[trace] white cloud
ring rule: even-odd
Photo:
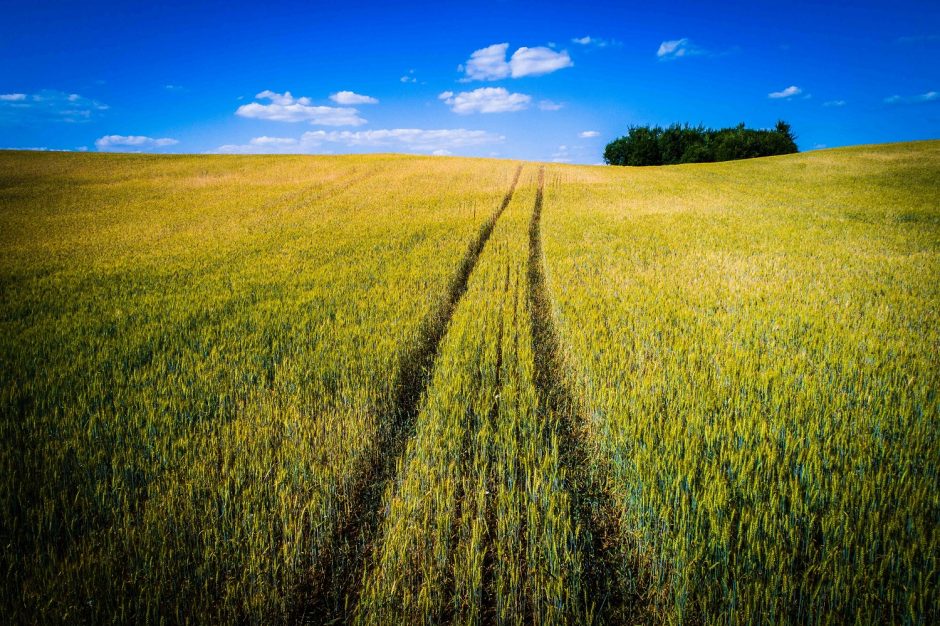
[[[250,144],[261,146],[279,146],[296,145],[298,141],[294,138],[286,138],[262,136],[261,137],[257,137],[250,140]]]
[[[802,89],[794,85],[792,85],[787,87],[781,91],[772,92],[768,94],[768,97],[772,99],[783,99],[792,97],[798,95],[802,93]]]
[[[89,121],[95,118],[99,113],[110,108],[99,102],[74,93],[69,93],[53,90],[43,90],[32,94],[18,93],[0,94],[0,118],[10,118],[40,120],[46,122],[67,122],[76,123]]]
[[[265,90],[255,95],[255,99],[268,99],[274,104],[285,106],[289,106],[296,103],[307,106],[311,105],[311,99],[306,97],[296,98],[296,100],[288,90],[283,95],[269,90]]]
[[[220,146],[213,150],[206,151],[205,154],[292,154],[301,152],[297,150],[281,149],[269,149],[249,143],[250,144],[225,144]]]
[[[931,102],[940,100],[940,94],[936,91],[929,91],[919,95],[904,97],[898,95],[894,95],[884,99],[884,102],[888,104],[911,104]]]
[[[464,66],[462,66],[468,80],[496,80],[508,77],[511,71],[509,65],[506,61],[506,55],[509,45],[508,43],[499,43],[474,51]]]
[[[556,151],[552,155],[552,162],[559,163],[570,163],[572,159],[568,149],[568,145],[560,145]]]
[[[832,101],[827,101],[823,103],[823,107],[841,107],[846,105],[846,101],[842,100],[830,100]]]
[[[400,77],[400,82],[405,83],[417,83],[417,79],[414,77],[415,69],[410,69],[408,73]]]
[[[505,137],[487,131],[460,129],[377,129],[360,131],[308,131],[296,140],[277,138],[261,137],[250,140],[248,144],[230,144],[221,146],[214,152],[234,154],[267,153],[327,153],[329,145],[340,146],[358,151],[381,149],[395,151],[444,155],[460,149],[501,142]]]
[[[444,149],[448,150],[502,141],[503,137],[486,131],[478,130],[454,129],[427,130],[422,129],[379,129],[362,131],[313,131],[305,133],[301,140],[305,142],[325,142],[338,143],[353,147],[403,146],[414,150],[431,152]]]
[[[472,91],[457,93],[447,91],[440,94],[439,99],[445,102],[453,112],[460,114],[481,113],[493,113],[517,111],[528,108],[531,102],[531,96],[518,93],[512,93],[501,87],[497,88],[480,88]]]
[[[363,95],[350,91],[341,91],[330,95],[330,99],[339,104],[344,105],[369,104],[376,104],[380,101],[373,97]]]
[[[567,51],[556,51],[546,47],[522,47],[516,50],[507,62],[506,56],[509,48],[509,43],[498,43],[473,52],[467,62],[457,69],[465,73],[464,81],[483,80],[497,80],[509,77],[515,78],[544,75],[574,65]]]
[[[95,145],[99,151],[103,151],[111,149],[136,148],[138,150],[145,150],[162,147],[166,147],[178,144],[178,140],[170,138],[153,138],[145,136],[134,136],[106,135],[96,140]]]
[[[556,111],[562,109],[565,105],[562,103],[557,103],[553,101],[545,99],[547,100],[541,100],[538,105],[538,109],[545,111]]]
[[[439,150],[435,150],[431,153],[432,155],[433,156],[449,156],[453,154],[451,151],[444,149],[437,149]]]
[[[545,47],[538,47],[532,48],[522,47],[515,52],[510,60],[511,76],[515,78],[526,76],[539,76],[575,65],[566,51],[557,52]]]
[[[5,146],[0,148],[0,150],[32,151],[43,152],[83,152],[87,151],[87,147],[78,147],[73,150],[71,149],[51,148],[43,146],[39,147],[33,147],[29,146],[25,147],[17,147]]]
[[[304,152],[300,146],[300,141],[295,138],[287,138],[277,137],[261,136],[250,139],[248,143],[243,145],[229,144],[221,146],[212,152],[226,154],[269,154],[292,153]]]
[[[573,38],[571,42],[584,46],[591,46],[599,48],[603,48],[611,46],[618,46],[622,45],[621,42],[615,39],[606,39],[588,36],[577,38]]]
[[[597,138],[600,134],[598,131],[590,130],[588,131],[584,131],[578,134],[580,138]]]
[[[236,115],[249,118],[283,122],[308,122],[315,125],[334,126],[356,126],[365,124],[366,120],[360,117],[356,109],[344,107],[316,106],[308,97],[294,98],[289,91],[282,94],[266,90],[256,95],[256,100],[268,100],[271,104],[262,104],[255,102],[240,106],[236,111]]]
[[[705,54],[704,50],[696,46],[687,38],[680,38],[682,39],[662,41],[657,51],[657,57],[661,60],[671,60]]]

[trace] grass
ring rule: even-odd
[[[923,624],[939,619],[940,469],[940,142],[839,149],[739,162],[649,169],[522,165],[504,161],[387,156],[259,157],[92,155],[0,152],[0,533],[6,582],[0,604],[11,622],[106,622],[605,623],[880,622]]]

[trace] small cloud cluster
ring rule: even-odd
[[[933,91],[929,91],[919,95],[904,97],[897,95],[892,95],[884,99],[885,104],[912,104],[932,102],[940,100],[940,93]]]
[[[281,146],[291,146],[296,144],[297,140],[293,138],[270,137],[266,136],[260,136],[262,137],[257,137],[250,140],[250,145],[259,146],[272,146],[276,147]]]
[[[41,152],[87,152],[87,146],[80,146],[73,149],[54,148],[29,146],[25,147],[14,147],[7,146],[0,148],[0,150],[36,151]]]
[[[381,147],[399,145],[414,150],[425,152],[456,149],[501,141],[503,137],[487,131],[460,129],[441,129],[437,130],[415,129],[379,129],[356,132],[346,131],[337,132],[313,131],[304,134],[303,141],[342,143],[349,146]]]
[[[791,98],[798,95],[802,93],[802,89],[794,85],[791,85],[780,91],[772,92],[768,94],[768,98],[773,99],[786,99]]]
[[[665,61],[701,55],[705,53],[705,51],[692,43],[689,38],[680,38],[682,39],[662,41],[657,51],[657,57],[661,60]]]
[[[540,101],[538,105],[538,109],[545,111],[555,111],[560,110],[566,106],[562,103],[558,103],[547,99]]]
[[[560,145],[557,149],[552,155],[552,162],[559,163],[570,163],[572,159],[567,145]]]
[[[570,145],[566,144],[559,145],[551,154],[550,161],[557,163],[587,163],[596,158],[595,148],[589,147],[594,143],[576,142]],[[589,130],[578,133],[578,137],[584,139],[591,139],[601,136],[598,131]]]
[[[414,75],[416,70],[410,69],[408,73],[400,77],[400,82],[405,83],[417,83],[417,79]]]
[[[323,153],[332,145],[356,149],[386,149],[399,151],[446,155],[463,148],[501,142],[505,137],[487,131],[461,129],[430,129],[399,128],[356,131],[308,131],[299,138],[258,137],[250,140],[248,144],[220,146],[215,152],[234,154],[263,153]]]
[[[376,104],[380,101],[373,97],[363,95],[350,91],[340,91],[330,95],[330,99],[335,102],[342,105]]]
[[[33,94],[21,93],[0,94],[0,117],[19,121],[30,120],[77,123],[91,121],[101,112],[107,110],[109,106],[75,93],[69,93],[53,90],[43,90]]]
[[[171,146],[178,144],[178,140],[170,138],[153,138],[145,136],[137,136],[107,135],[95,140],[95,146],[100,151],[116,150],[133,151],[142,151]]]
[[[567,51],[555,51],[548,47],[522,47],[516,50],[507,62],[509,43],[498,43],[473,52],[467,62],[457,69],[465,73],[464,81],[485,80],[497,80],[510,77],[516,78],[545,75],[574,65]]]
[[[311,99],[307,97],[294,98],[289,91],[282,93],[265,90],[255,96],[256,100],[268,100],[269,104],[263,104],[256,102],[240,106],[236,111],[236,115],[247,118],[284,122],[308,122],[315,125],[332,126],[356,126],[365,124],[366,120],[359,116],[358,112],[355,108],[323,106],[314,105]],[[339,92],[347,93],[357,96],[351,92]]]
[[[573,66],[573,62],[566,51],[557,52],[545,47],[526,48],[522,47],[515,52],[509,62],[512,78],[519,78],[525,76],[538,76],[554,72],[558,70]]]
[[[529,95],[518,93],[511,93],[503,87],[497,88],[481,88],[467,92],[455,93],[451,91],[445,91],[439,95],[439,99],[446,103],[453,112],[464,115],[474,113],[494,113],[518,111],[528,108],[532,99]]]
[[[576,38],[571,39],[573,43],[588,47],[595,47],[600,48],[613,47],[622,45],[621,41],[614,39],[606,39],[588,36]]]
[[[823,107],[842,107],[846,105],[846,100],[831,100],[823,103]]]

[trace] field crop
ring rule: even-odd
[[[468,244],[509,187],[514,166],[496,162],[465,163],[397,158],[264,159],[164,158],[118,156],[95,159],[4,154],[0,159],[2,234],[2,505],[6,614],[46,621],[52,616],[100,622],[113,615],[124,621],[193,618],[202,621],[246,617],[261,621],[295,614],[318,586],[329,589],[321,564],[343,554],[339,533],[395,430],[399,374],[440,306]]]
[[[940,145],[934,143],[849,149],[708,166],[634,171],[628,175],[596,169],[557,168],[545,199],[544,240],[557,311],[599,481],[606,485],[618,518],[621,593],[658,622],[926,623],[938,617],[940,540],[940,396]]]
[[[574,519],[560,454],[559,417],[543,410],[536,392],[529,297],[527,237],[533,196],[531,183],[519,190],[497,226],[452,322],[411,441],[386,500],[387,516],[372,570],[367,573],[358,613],[361,623],[439,623],[445,619],[461,623],[521,623],[528,616],[535,624],[585,621],[579,562],[579,530]]]
[[[635,169],[395,156],[241,157],[0,153],[0,534],[5,580],[0,609],[10,622],[473,624],[648,623],[934,623],[940,609],[940,141],[852,148],[730,163]]]

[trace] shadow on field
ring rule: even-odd
[[[584,578],[585,612],[594,617],[593,622],[602,624],[620,620],[625,601],[620,583],[625,572],[616,554],[619,535],[613,506],[600,478],[592,472],[579,406],[569,390],[565,374],[563,355],[552,312],[551,298],[546,279],[541,234],[541,218],[543,203],[544,169],[539,169],[538,186],[529,231],[529,253],[528,264],[529,306],[532,317],[532,342],[534,357],[534,379],[539,407],[557,415],[562,426],[560,445],[561,461],[568,477],[568,490],[574,504],[573,515],[585,533],[581,548],[581,556]]]
[[[400,360],[395,396],[393,419],[381,425],[382,431],[371,463],[363,472],[356,497],[351,499],[349,516],[339,530],[333,550],[326,554],[315,569],[312,587],[306,597],[300,598],[296,611],[297,621],[308,624],[338,624],[350,622],[357,602],[362,575],[382,519],[382,500],[387,484],[393,477],[420,408],[420,401],[430,380],[437,352],[457,305],[466,291],[470,276],[498,220],[510,203],[522,170],[520,164],[516,170],[510,187],[497,209],[481,227],[477,236],[471,243],[450,283],[447,293],[438,306],[422,324],[418,341]]]

